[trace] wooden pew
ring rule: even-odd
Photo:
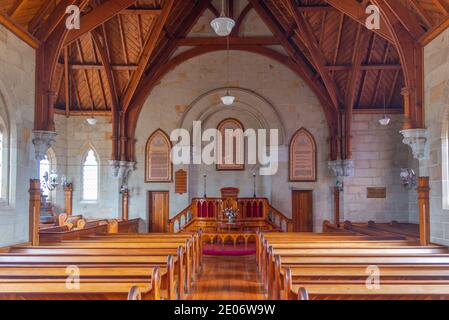
[[[256,255],[259,262],[261,257],[264,245],[269,241],[270,245],[275,244],[295,245],[298,243],[334,243],[343,244],[344,242],[370,244],[376,243],[376,245],[417,245],[417,241],[412,241],[406,240],[406,238],[401,236],[393,237],[379,237],[359,236],[339,234],[329,233],[281,233],[277,234],[269,233],[259,233],[257,237],[256,248]]]
[[[358,255],[345,254],[332,256],[333,255],[311,256],[282,256],[277,255],[274,259],[274,263],[269,263],[267,267],[267,290],[269,297],[275,296],[280,290],[280,286],[283,282],[282,273],[282,269],[301,267],[309,265],[318,266],[339,265],[344,266],[348,265],[355,266],[357,265],[366,267],[371,266],[415,265],[424,266],[438,266],[442,268],[449,266],[449,255],[438,254],[404,255],[392,255],[385,256],[367,253],[362,256]],[[270,260],[273,254],[270,253]]]
[[[79,287],[73,287],[67,286],[67,271],[65,266],[37,266],[29,265],[20,267],[0,267],[0,300],[7,300],[86,300],[121,300],[125,299],[132,300],[160,300],[160,279],[159,268],[130,268],[121,266],[111,267],[104,266],[100,267],[87,266],[78,268],[80,273]]]
[[[449,300],[449,281],[431,281],[427,280],[421,281],[415,280],[411,281],[401,280],[397,281],[387,281],[383,282],[378,290],[372,290],[368,289],[364,281],[350,281],[339,282],[335,281],[323,282],[306,282],[300,285],[293,285],[287,288],[289,299],[309,300],[310,299],[343,300],[414,300],[418,299],[427,300],[431,299],[436,300]]]
[[[373,266],[365,265],[310,265],[306,266],[292,266],[280,270],[280,278],[275,279],[273,298],[277,299],[281,298],[288,299],[288,291],[284,290],[282,295],[282,289],[288,288],[294,285],[301,285],[305,282],[311,280],[320,281],[341,280],[355,280],[366,281],[370,275],[369,268]],[[438,266],[412,265],[375,265],[379,272],[379,279],[382,285],[383,281],[393,280],[449,280],[449,265]],[[276,263],[277,269],[280,263]]]
[[[202,249],[199,243],[197,236],[192,236],[176,239],[166,238],[168,239],[154,239],[146,237],[138,237],[140,238],[129,237],[111,238],[99,237],[94,240],[93,239],[77,241],[64,241],[60,243],[54,243],[53,246],[73,247],[80,248],[122,248],[126,247],[135,248],[171,248],[174,246],[186,246],[186,253],[191,261],[188,265],[192,272],[194,274],[198,273],[201,267],[202,259]]]
[[[158,244],[151,248],[147,247],[133,248],[134,244],[127,244],[121,247],[102,248],[100,247],[83,247],[61,246],[29,247],[14,247],[10,249],[10,253],[17,254],[37,255],[40,256],[52,255],[65,256],[63,255],[96,256],[120,255],[131,256],[145,255],[156,256],[164,256],[171,255],[176,256],[184,262],[178,265],[179,268],[185,268],[185,270],[178,270],[178,274],[182,274],[185,275],[185,286],[184,286],[186,293],[189,293],[194,272],[193,263],[189,254],[189,241],[187,239],[184,248],[186,249],[182,251],[180,249],[179,243]]]
[[[16,267],[20,266],[25,267],[30,266],[34,267],[43,266],[76,266],[80,268],[88,266],[93,267],[115,267],[119,266],[124,267],[156,268],[166,270],[162,282],[167,291],[168,299],[175,300],[179,296],[182,300],[184,297],[184,284],[183,267],[176,268],[178,271],[178,291],[175,290],[175,264],[182,265],[182,259],[175,258],[171,255],[165,256],[150,256],[140,255],[136,256],[120,255],[98,256],[60,255],[48,255],[42,256],[36,255],[16,254],[10,253],[8,254],[0,254],[0,268]],[[184,248],[180,247],[180,257]]]

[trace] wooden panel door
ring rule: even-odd
[[[149,192],[149,206],[149,232],[154,233],[164,233],[169,231],[168,225],[169,213],[169,192]]]
[[[314,221],[313,210],[313,191],[293,191],[292,196],[292,212],[294,231],[297,232],[313,232],[314,230],[313,219]]]

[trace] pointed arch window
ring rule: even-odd
[[[47,200],[51,200],[50,198],[51,194],[50,190],[47,188],[46,183],[45,176],[50,176],[51,172],[51,163],[49,155],[48,154],[40,161],[39,166],[39,174],[41,185],[42,194]]]
[[[172,182],[172,174],[171,151],[172,147],[171,142],[167,134],[161,130],[157,130],[152,134],[148,140],[146,147],[146,183],[160,182],[158,183]]]
[[[82,201],[97,201],[98,199],[99,170],[99,165],[98,158],[94,150],[90,149],[86,153],[83,159],[82,170]]]
[[[315,139],[311,133],[303,128],[296,132],[291,141],[290,146],[290,158],[289,162],[290,172],[290,181],[295,182],[315,182],[317,179],[317,151]]]

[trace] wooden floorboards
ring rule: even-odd
[[[194,285],[190,296],[189,294],[189,300],[263,300],[263,296],[256,266],[255,256],[233,257],[224,256],[220,257],[205,256],[203,259],[203,269]]]

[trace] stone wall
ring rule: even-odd
[[[241,120],[246,129],[251,128],[280,129],[281,143],[279,173],[272,177],[258,178],[258,195],[268,197],[277,208],[289,216],[291,215],[291,190],[299,189],[314,190],[316,221],[317,231],[321,228],[322,221],[329,218],[331,210],[330,186],[333,181],[327,168],[328,152],[328,128],[322,108],[314,95],[301,79],[286,67],[265,57],[256,54],[243,52],[231,52],[231,63],[230,82],[233,86],[241,89],[230,91],[237,97],[237,101],[233,107],[226,107],[219,103],[219,97],[226,92],[222,89],[227,83],[223,76],[226,72],[226,52],[216,52],[203,55],[192,59],[179,66],[164,77],[148,98],[141,112],[136,132],[136,152],[137,170],[131,174],[129,183],[131,190],[131,214],[147,220],[147,191],[170,191],[170,216],[175,215],[187,206],[192,197],[203,196],[202,177],[204,171],[208,173],[209,188],[208,195],[218,197],[221,187],[239,187],[242,191],[241,197],[252,196],[252,172],[256,169],[248,165],[245,172],[216,172],[215,167],[198,166],[183,168],[189,172],[189,195],[175,195],[174,184],[145,184],[144,177],[145,147],[147,140],[154,131],[160,128],[168,134],[173,130],[180,127],[191,130],[193,120],[203,120],[204,128],[216,127],[221,120],[231,117]],[[315,137],[318,147],[318,183],[288,183],[288,145],[293,134],[302,127],[307,128]]]
[[[32,131],[34,122],[35,74],[35,54],[33,50],[0,24],[0,113],[7,128],[7,138],[4,142],[4,166],[8,166],[3,178],[8,180],[6,185],[7,193],[0,203],[0,247],[28,241],[28,190],[30,177],[36,176],[37,170],[32,143]]]
[[[397,115],[391,116],[392,121],[388,127],[381,126],[378,121],[382,115],[356,114],[353,121],[353,158],[355,162],[355,177],[345,179],[344,202],[344,219],[356,222],[364,222],[372,220],[378,222],[398,221],[403,222],[408,222],[410,218],[414,218],[416,213],[410,214],[410,199],[416,199],[416,193],[405,188],[401,185],[400,176],[401,168],[410,168],[410,153],[407,146],[402,143],[402,137],[399,132],[402,127],[402,116]],[[387,199],[367,199],[367,187],[387,187]]]
[[[449,245],[449,189],[447,184],[449,180],[448,175],[448,134],[449,112],[449,28],[425,47],[425,104],[426,126],[428,132],[429,158],[420,162],[420,176],[430,176],[431,196],[430,202],[431,222],[431,237],[433,242]]]
[[[116,218],[120,217],[119,206],[120,202],[119,193],[119,182],[110,176],[108,162],[111,158],[112,148],[112,126],[110,117],[98,117],[96,126],[91,126],[86,122],[87,117],[68,117],[56,115],[55,121],[58,134],[55,145],[53,149],[56,155],[59,174],[67,176],[69,182],[73,183],[74,190],[73,195],[73,213],[82,215],[88,218]],[[82,200],[82,168],[83,158],[85,154],[90,148],[95,151],[99,165],[100,174],[99,183],[99,194],[98,201],[94,202],[87,202]],[[57,190],[58,206],[63,210],[63,190]]]

